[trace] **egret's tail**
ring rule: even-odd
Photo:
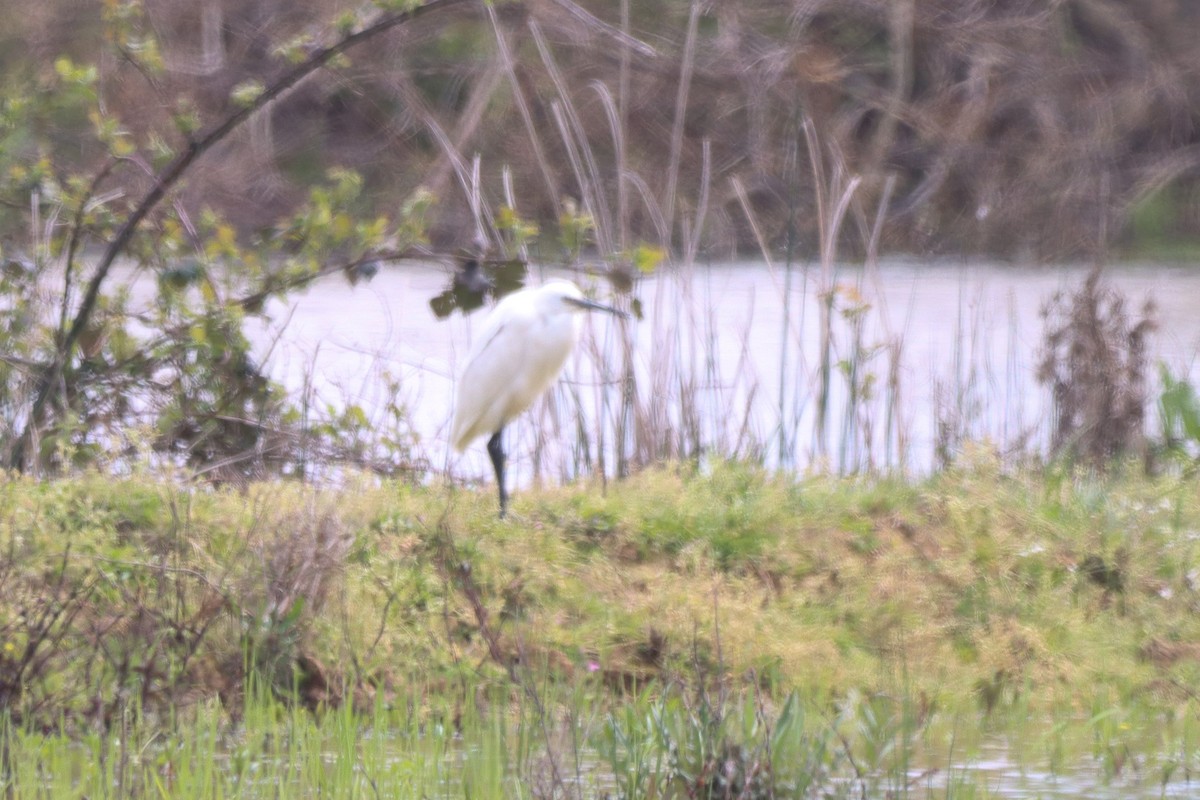
[[[463,418],[456,414],[452,423],[451,430],[451,443],[455,451],[461,452],[467,448],[467,447],[476,436],[476,432],[467,424]]]

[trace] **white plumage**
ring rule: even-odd
[[[482,434],[491,434],[488,448],[496,473],[500,499],[500,515],[505,515],[507,496],[504,485],[504,456],[501,433],[505,425],[528,407],[557,377],[577,340],[582,321],[580,313],[591,308],[624,316],[616,309],[586,300],[576,285],[567,280],[554,280],[536,288],[528,288],[506,296],[495,307],[476,336],[458,385],[457,399],[451,431],[451,443],[460,452]]]

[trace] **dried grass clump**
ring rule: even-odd
[[[251,544],[261,565],[261,573],[249,575],[240,597],[242,614],[249,632],[248,649],[253,667],[278,691],[285,694],[296,688],[305,702],[314,705],[333,700],[338,688],[326,669],[308,650],[312,622],[321,612],[343,570],[353,539],[335,508],[314,501],[285,514],[274,526],[275,532]]]
[[[1093,270],[1075,293],[1056,292],[1043,310],[1044,337],[1037,377],[1039,382],[1050,387],[1053,400],[1052,453],[1101,468],[1121,457],[1146,454],[1144,423],[1148,398],[1146,337],[1156,328],[1154,302],[1148,299],[1137,316],[1129,313],[1127,300],[1117,289],[1103,283],[1100,269]]]

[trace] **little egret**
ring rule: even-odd
[[[504,297],[495,307],[476,336],[465,368],[459,382],[450,442],[460,452],[481,434],[491,434],[486,446],[495,471],[498,488],[501,518],[506,514],[508,496],[505,487],[505,456],[501,435],[506,424],[531,405],[535,398],[548,388],[560,372],[577,339],[584,310],[602,310],[621,317],[627,316],[617,309],[585,299],[578,287],[568,280],[553,280],[537,288],[527,288]]]

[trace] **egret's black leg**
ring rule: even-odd
[[[506,513],[508,497],[505,487],[505,455],[502,443],[502,429],[494,433],[487,443],[487,449],[494,467],[499,495],[500,510],[499,515],[502,519]]]

